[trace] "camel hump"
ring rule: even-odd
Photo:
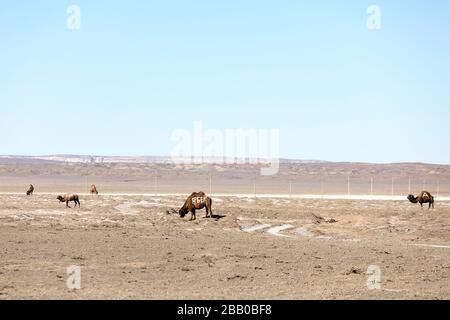
[[[200,192],[193,192],[191,195],[191,197],[200,197],[204,196],[203,197],[207,195],[202,191],[198,191]]]
[[[77,194],[67,194],[63,197],[67,200],[70,201],[72,201],[76,199],[78,200],[79,198]]]
[[[421,193],[421,197],[425,199],[425,198],[429,198],[429,199],[433,198],[430,192],[426,191],[422,191]]]

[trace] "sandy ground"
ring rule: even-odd
[[[203,210],[198,212],[196,222],[166,212],[182,206],[185,197],[164,195],[154,196],[106,195],[81,197],[81,208],[67,209],[50,194],[37,194],[30,197],[20,194],[0,194],[0,299],[450,299],[450,202],[438,201],[435,210],[427,210],[403,200],[391,201],[328,199],[225,197],[213,197],[214,218],[205,218]],[[81,290],[67,289],[67,268],[74,265],[81,268]],[[381,271],[380,289],[369,290],[367,282],[370,277],[367,271],[372,264]]]

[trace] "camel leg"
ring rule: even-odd
[[[67,200],[66,204],[66,208],[72,208],[69,206],[69,202]]]
[[[204,207],[206,208],[206,218],[210,217],[209,216],[209,212],[208,207]]]
[[[211,206],[209,208],[209,217],[212,218],[213,214]]]
[[[191,219],[189,220],[196,220],[196,215],[195,210],[194,208],[191,212]]]
[[[208,213],[209,213],[209,217],[213,218],[212,217],[212,208],[210,199],[207,199],[205,203],[205,205],[207,213],[207,217],[208,217]]]

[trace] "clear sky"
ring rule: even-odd
[[[173,130],[179,128],[192,130],[194,120],[203,120],[204,128],[278,128],[280,132],[280,155],[285,158],[380,162],[418,161],[450,164],[450,1],[293,1],[236,0],[148,1],[55,1],[32,1],[18,0],[0,2],[0,154],[170,155],[173,144],[170,139]],[[81,30],[69,30],[66,25],[67,6],[77,4],[81,10]],[[369,30],[366,25],[368,7],[371,3],[381,7],[381,30]]]

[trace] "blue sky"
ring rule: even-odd
[[[280,155],[285,158],[314,159],[337,161],[395,162],[414,161],[450,164],[450,2],[446,1],[235,1],[21,1],[1,2],[0,10],[0,154],[41,154],[170,155],[173,143],[170,139],[172,132],[177,128],[192,130],[194,120],[202,120],[204,128],[278,128],[280,132]],[[366,28],[367,6],[375,4],[381,8],[381,30],[370,30]],[[81,30],[67,30],[67,6],[75,4],[81,8]]]

